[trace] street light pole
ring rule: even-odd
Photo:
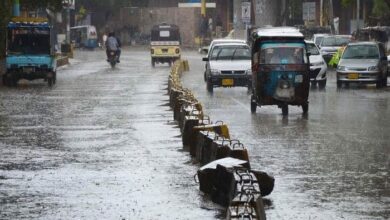
[[[66,43],[69,44],[70,44],[70,7],[67,7],[66,12],[67,19],[66,32]]]

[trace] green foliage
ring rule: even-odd
[[[376,17],[382,17],[386,16],[390,14],[389,12],[390,8],[389,2],[385,2],[384,0],[374,0],[373,13]]]
[[[341,0],[341,4],[345,7],[346,7],[350,6],[353,1],[357,1],[355,0]]]

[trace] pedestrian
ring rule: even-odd
[[[208,19],[208,29],[209,37],[212,37],[213,35],[213,20],[210,16]]]
[[[108,37],[107,36],[105,32],[102,37],[102,48],[105,48],[105,45]]]

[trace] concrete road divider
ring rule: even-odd
[[[210,195],[213,201],[227,207],[227,219],[257,219],[261,220],[265,219],[265,214],[262,196],[268,196],[273,190],[275,181],[273,177],[264,172],[250,169],[249,155],[245,146],[238,140],[231,140],[229,130],[227,125],[220,121],[212,123],[209,117],[205,115],[203,107],[190,90],[183,88],[180,79],[184,71],[189,71],[189,65],[187,60],[178,60],[173,64],[168,80],[168,86],[169,104],[173,111],[173,117],[178,123],[182,136],[183,148],[189,150],[191,156],[195,158],[202,166],[198,171],[196,176],[198,177],[200,190]]]
[[[190,116],[185,116],[183,129],[182,136],[183,147],[189,149],[191,156],[195,156],[196,155],[197,137],[200,130],[194,128],[199,126],[203,126],[207,125],[211,123],[209,116],[205,115],[202,114],[201,116],[197,115],[196,116],[188,115]]]
[[[228,219],[254,219],[265,220],[266,218],[261,192],[261,182],[259,182],[255,175],[252,171],[248,169],[244,169],[236,168],[233,173],[236,184],[236,190],[234,199],[230,203],[227,213]]]

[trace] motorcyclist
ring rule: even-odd
[[[121,44],[121,43],[117,37],[116,39],[114,32],[110,32],[106,42],[105,43],[106,47],[107,61],[108,61],[109,56],[109,52],[111,51],[115,51],[117,56],[117,60],[118,64],[120,62],[121,48],[120,50]]]

